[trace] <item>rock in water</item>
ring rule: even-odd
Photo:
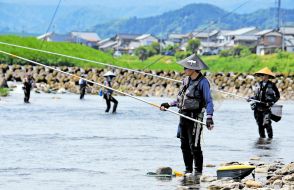
[[[168,167],[161,167],[157,169],[156,172],[157,175],[164,175],[162,174],[167,175],[172,175],[172,168]]]

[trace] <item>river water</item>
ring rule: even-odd
[[[161,166],[168,166],[180,171],[184,170],[179,139],[175,138],[178,122],[178,117],[168,112],[162,112],[148,105],[126,97],[117,97],[119,102],[117,114],[104,114],[105,102],[101,97],[87,95],[85,100],[80,101],[78,95],[66,94],[40,94],[32,93],[31,104],[24,104],[22,90],[15,90],[8,98],[1,98],[0,105],[0,189],[45,189],[64,190],[68,189],[83,190],[125,189],[132,190],[143,189],[166,190],[175,189],[182,183],[177,177],[170,180],[161,180],[144,175],[150,171],[154,171]],[[222,163],[233,161],[247,162],[252,156],[260,156],[262,163],[277,160],[285,162],[293,161],[294,151],[293,147],[294,141],[293,125],[294,117],[294,102],[281,102],[284,106],[282,121],[273,124],[274,132],[274,138],[271,143],[264,145],[256,144],[258,137],[257,127],[254,120],[252,112],[247,102],[235,100],[226,100],[219,103],[214,118],[216,126],[213,131],[205,130],[203,143],[204,157],[204,164],[214,164],[218,166]],[[159,103],[171,100],[164,98],[143,98],[151,102]],[[216,168],[204,168],[204,175],[216,175]]]

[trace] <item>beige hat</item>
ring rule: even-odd
[[[275,74],[267,67],[264,68],[256,72],[255,75],[267,75],[273,78],[275,77]]]

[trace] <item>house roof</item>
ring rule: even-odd
[[[189,36],[189,34],[180,34],[172,33],[174,34],[169,34],[168,38],[171,39],[177,39],[188,38]]]
[[[149,34],[144,34],[139,36],[135,39],[138,40],[142,40],[147,38],[153,35]],[[154,38],[155,38],[155,37],[154,36]]]
[[[99,49],[106,49],[112,47],[116,47],[117,46],[117,42],[113,41],[110,41],[106,43],[100,46],[99,45]]]
[[[219,31],[220,35],[226,35],[231,32],[233,31],[231,30],[221,30]]]
[[[142,35],[134,34],[118,34],[114,37],[117,38],[117,37],[121,39],[124,39],[129,40],[127,39],[131,40],[134,40],[138,37]]]
[[[193,35],[194,37],[199,38],[207,38],[215,35],[220,32],[218,30],[214,30],[210,32],[198,32],[200,33],[194,32]]]
[[[110,41],[112,41],[112,39],[111,38],[107,38],[105,39],[104,39],[98,42],[98,45],[102,45]]]
[[[254,34],[257,36],[261,36],[268,33],[273,31],[273,29],[267,29],[260,31]]]
[[[279,32],[278,32],[272,31],[274,32],[270,32],[263,35],[265,36],[281,36],[283,35]]]
[[[37,37],[37,39],[51,38],[50,39],[51,41],[56,42],[62,42],[69,41],[69,35],[67,34],[58,34],[54,32],[49,32],[47,33]]]
[[[294,37],[292,36],[285,36],[284,38],[285,42],[285,46],[288,47],[294,47]]]
[[[93,42],[97,42],[101,40],[101,38],[96,34],[98,33],[90,32],[71,32],[71,34],[73,37],[77,37],[83,39],[87,41]]]
[[[239,35],[241,36],[236,36],[234,40],[237,41],[237,40],[240,41],[257,41],[258,37],[254,35]]]
[[[256,30],[256,27],[245,27],[247,28],[243,28],[232,31],[227,33],[226,35],[230,36],[243,35],[247,34]]]
[[[282,27],[280,28],[280,32],[281,32],[286,35],[294,35],[294,27]]]

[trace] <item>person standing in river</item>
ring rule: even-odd
[[[179,62],[179,64],[184,67],[184,71],[186,76],[183,81],[183,85],[181,87],[176,101],[169,103],[162,103],[160,109],[163,111],[167,109],[172,106],[177,106],[179,109],[179,113],[180,113],[198,120],[203,121],[205,109],[206,111],[206,125],[209,130],[212,130],[214,126],[213,117],[214,108],[211,94],[209,81],[205,78],[201,72],[204,69],[208,69],[208,66],[196,55],[194,54]],[[203,166],[203,155],[201,147],[201,134],[203,129],[203,125],[189,120],[185,118],[181,117],[180,119],[178,131],[178,137],[181,141],[181,147],[184,161],[185,165],[185,173],[193,173],[193,161],[194,163],[194,175],[197,176],[202,174]]]
[[[111,102],[113,102],[114,103],[112,113],[116,113],[117,105],[118,105],[118,101],[112,96],[113,90],[107,89],[105,88],[103,92],[103,96],[106,101],[107,108],[106,108],[105,112],[109,112],[109,111],[111,107]],[[104,85],[111,88],[112,86],[111,81],[112,83],[112,79],[116,76],[115,75],[113,72],[109,71],[103,75],[106,79],[104,82]]]
[[[87,82],[82,78],[79,79],[80,93],[80,98],[81,100],[85,98],[84,97],[86,90],[87,86]],[[82,77],[85,77],[85,75],[82,75]]]
[[[248,100],[252,99],[260,101],[260,103],[258,102],[253,103],[251,106],[254,111],[254,116],[258,126],[258,129],[260,138],[265,138],[265,129],[266,129],[268,137],[268,138],[272,139],[273,137],[273,132],[271,123],[271,107],[279,100],[280,96],[280,94],[277,87],[276,87],[275,83],[272,82],[268,79],[276,77],[275,76],[273,72],[269,69],[266,67],[262,69],[255,73],[255,75],[262,78],[262,80],[255,85],[254,95],[253,97],[249,97]]]
[[[23,87],[22,87],[24,91],[24,103],[31,103],[29,102],[30,96],[30,92],[33,86],[34,81],[33,80],[31,76],[32,75],[27,75],[27,78],[26,76],[23,83]]]

